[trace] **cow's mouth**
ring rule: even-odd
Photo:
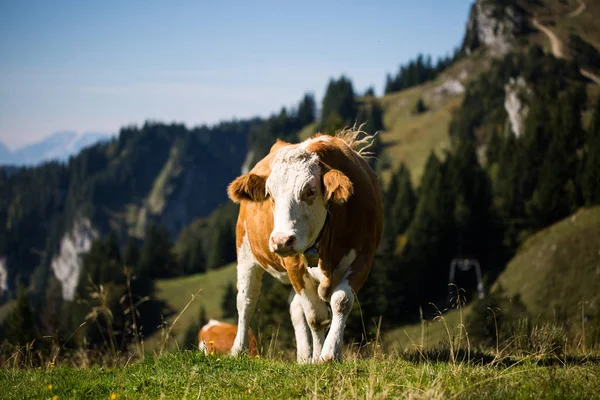
[[[289,257],[297,255],[301,253],[293,249],[283,248],[272,251],[281,257]]]

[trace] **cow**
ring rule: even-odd
[[[248,347],[247,331],[260,291],[264,270],[279,280],[292,286],[290,309],[297,347],[297,362],[302,363],[341,360],[344,328],[357,293],[368,277],[383,230],[383,197],[378,177],[365,160],[366,150],[372,143],[373,136],[367,135],[359,140],[360,130],[345,129],[334,136],[318,134],[298,144],[293,144],[278,140],[271,148],[269,154],[257,163],[251,171],[235,179],[228,187],[228,197],[240,205],[236,229],[237,261],[237,290],[238,329],[231,353],[236,356],[244,353]]]
[[[198,334],[199,350],[204,352],[206,354],[229,354],[232,348],[238,327],[235,325],[226,323],[211,319],[208,323],[201,328]],[[249,354],[253,356],[257,356],[257,342],[252,332],[248,330],[249,342]]]

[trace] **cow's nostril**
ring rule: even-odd
[[[285,247],[289,248],[293,247],[293,246],[295,242],[295,238],[294,236],[290,236],[285,242]]]

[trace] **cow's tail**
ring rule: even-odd
[[[335,136],[341,139],[346,143],[363,158],[371,158],[376,155],[372,152],[367,150],[373,146],[376,137],[380,131],[370,134],[362,130],[364,123],[357,127],[356,124],[351,127],[347,127],[337,132]]]

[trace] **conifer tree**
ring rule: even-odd
[[[178,275],[179,272],[172,252],[172,243],[169,234],[163,225],[153,224],[149,229],[146,235],[140,255],[140,259],[138,269],[141,273],[141,275],[152,278],[163,278]]]
[[[303,98],[300,102],[298,108],[298,118],[300,126],[304,126],[311,123],[315,120],[316,116],[316,103],[313,95],[309,94],[305,94]]]
[[[581,181],[581,185],[584,199],[587,206],[600,204],[600,95],[596,101],[591,125],[587,137],[584,156],[582,163]]]
[[[139,262],[140,256],[140,251],[135,238],[130,236],[127,239],[125,246],[123,259],[126,266],[131,268],[135,268]]]
[[[229,282],[226,287],[226,291],[222,300],[221,306],[223,317],[227,319],[234,318],[237,314],[237,302],[236,300],[237,292],[232,282]]]
[[[323,100],[321,113],[322,129],[324,132],[331,133],[346,126],[351,126],[356,122],[358,110],[353,87],[351,80],[343,76],[338,80],[332,79],[329,83]]]
[[[25,287],[21,282],[18,288],[18,294],[15,307],[7,317],[3,324],[4,336],[10,343],[24,345],[31,342],[39,336],[35,315],[29,303]]]

